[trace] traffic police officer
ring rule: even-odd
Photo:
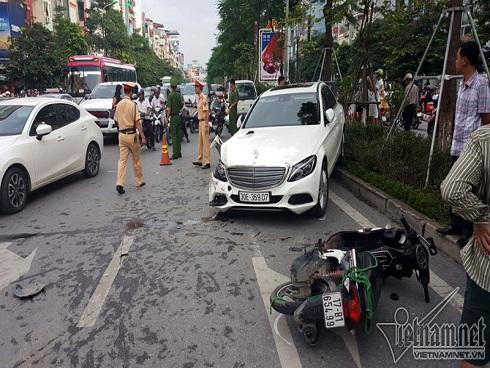
[[[230,85],[230,91],[229,102],[230,104],[228,109],[229,113],[229,122],[230,132],[232,136],[237,130],[237,119],[238,121],[237,107],[239,100],[239,96],[237,91],[236,84],[234,78],[229,81]]]
[[[204,84],[197,79],[195,82],[195,90],[197,97],[197,105],[199,124],[199,132],[198,155],[197,161],[192,163],[197,166],[202,166],[202,169],[210,169],[210,153],[209,130],[209,107],[207,97],[206,95],[202,93],[203,91]]]
[[[132,157],[137,188],[145,185],[143,178],[142,166],[140,157],[141,144],[144,144],[146,143],[142,128],[140,115],[136,105],[132,100],[133,91],[136,86],[134,83],[123,83],[125,97],[117,104],[114,119],[118,123],[119,133],[119,145],[120,155],[118,164],[116,189],[119,194],[125,194],[124,186],[125,182],[128,159],[130,152]],[[139,134],[141,138],[141,143],[137,136]]]
[[[167,114],[169,118],[170,122],[170,128],[173,145],[173,152],[172,159],[177,159],[182,157],[181,150],[181,138],[182,132],[180,112],[183,107],[183,100],[180,94],[176,92],[177,86],[177,82],[176,78],[172,78],[170,82],[172,91],[167,98]]]

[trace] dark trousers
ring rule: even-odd
[[[404,109],[402,113],[402,117],[404,128],[407,132],[411,129],[412,124],[417,112],[417,105],[413,104],[408,104]]]
[[[181,118],[181,126],[183,135],[187,138],[188,138],[188,135],[186,127],[186,123],[185,119]]]
[[[463,237],[470,237],[472,233],[473,229],[473,225],[472,222],[468,221],[453,213],[452,208],[450,208],[449,211],[450,220],[450,224],[454,229],[458,230]],[[459,157],[460,156],[452,156],[452,165],[454,166]]]

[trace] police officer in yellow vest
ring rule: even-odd
[[[133,91],[136,86],[134,83],[125,83],[123,85],[125,96],[117,105],[115,113],[114,120],[118,123],[119,133],[119,145],[120,155],[118,164],[116,189],[119,194],[125,194],[124,186],[125,182],[128,159],[130,152],[132,157],[137,188],[145,185],[143,178],[142,166],[140,156],[141,144],[146,144],[141,123],[141,119],[136,105],[132,100]]]
[[[209,130],[209,107],[207,97],[206,95],[202,93],[203,91],[204,84],[197,79],[195,82],[195,90],[197,97],[197,105],[199,124],[198,158],[193,164],[197,166],[202,166],[202,169],[210,169],[210,153]]]

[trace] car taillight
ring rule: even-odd
[[[360,327],[362,323],[362,316],[361,307],[358,290],[355,284],[351,283],[348,293],[346,290],[343,294],[344,298],[343,303],[344,316],[349,325],[351,329]]]

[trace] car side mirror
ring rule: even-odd
[[[327,121],[327,123],[332,123],[334,119],[335,115],[335,113],[333,109],[329,108],[330,109],[327,109],[325,113],[325,117]]]
[[[51,133],[52,132],[52,128],[50,125],[46,124],[43,121],[36,129],[36,136],[37,140],[41,141],[43,136],[45,136]]]
[[[240,129],[243,123],[243,115],[240,115],[237,121],[237,128]]]

